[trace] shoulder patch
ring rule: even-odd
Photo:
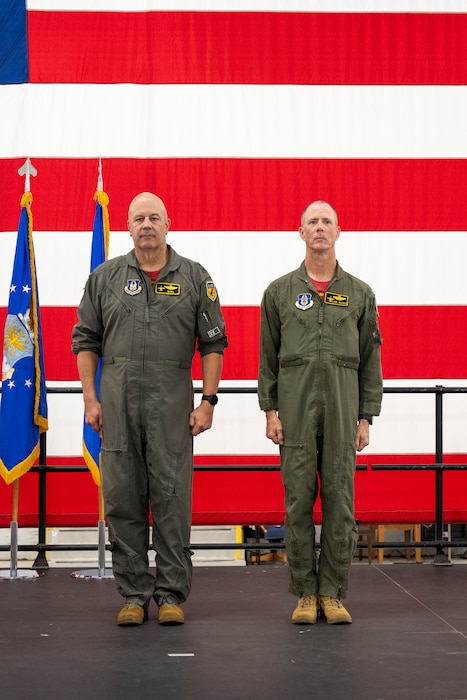
[[[217,291],[215,286],[213,282],[211,281],[207,281],[206,284],[206,290],[208,298],[212,300],[210,301],[215,301],[217,298]]]

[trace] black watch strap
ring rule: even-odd
[[[373,422],[373,415],[369,414],[361,413],[358,417],[360,421],[360,419],[366,419],[369,423],[371,426]]]
[[[202,396],[202,400],[205,400],[213,406],[215,406],[218,402],[218,396],[215,394],[207,395],[203,394]]]

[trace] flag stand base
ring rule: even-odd
[[[98,525],[98,569],[88,569],[80,571],[76,571],[71,574],[73,578],[84,579],[113,579],[114,577],[112,569],[105,569],[105,520],[99,520]]]
[[[13,520],[10,524],[10,569],[0,570],[0,579],[4,579],[17,580],[37,578],[41,575],[34,570],[24,569],[17,569],[18,555],[18,524],[17,520]]]
[[[0,579],[3,580],[5,579],[16,580],[32,579],[37,578],[41,576],[38,572],[31,570],[25,570],[17,570],[13,572],[10,570],[0,570]]]
[[[102,572],[98,569],[86,569],[84,570],[76,571],[72,572],[71,576],[78,579],[113,579],[114,577],[112,569],[104,569]]]

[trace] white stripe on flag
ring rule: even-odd
[[[228,85],[58,85],[26,84],[2,86],[1,93],[9,110],[3,110],[0,134],[0,151],[5,158],[33,154],[37,157],[114,157],[149,158],[153,157],[346,158],[467,158],[467,139],[460,137],[467,123],[467,86],[392,86]]]
[[[203,11],[235,11],[302,12],[395,12],[453,13],[467,11],[467,0],[27,0],[28,10],[106,11],[121,12],[170,11],[198,10]]]

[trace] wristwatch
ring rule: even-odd
[[[361,413],[358,417],[360,421],[360,419],[366,419],[371,426],[373,422],[373,416],[370,414]]]
[[[202,396],[202,400],[205,400],[213,406],[215,406],[218,402],[218,396],[215,394],[207,395],[203,394]]]

